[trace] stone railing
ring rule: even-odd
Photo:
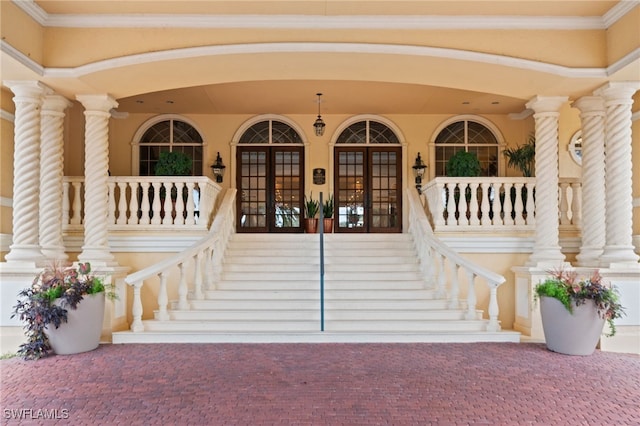
[[[164,176],[160,177],[117,176],[108,178],[108,231],[129,230],[172,230],[181,229],[206,230],[213,219],[215,204],[221,187],[206,177]],[[82,231],[82,220],[84,209],[84,177],[65,177],[63,185],[63,227],[65,231]]]
[[[455,178],[439,177],[425,184],[422,189],[427,213],[435,231],[494,231],[498,230],[519,231],[533,231],[535,227],[535,178],[461,177]],[[562,178],[559,183],[559,221],[563,230],[579,229],[581,222],[580,192],[581,184],[579,179]]]
[[[428,282],[434,283],[438,297],[447,297],[449,309],[458,309],[462,306],[466,307],[466,319],[470,320],[481,319],[481,314],[477,309],[476,280],[487,285],[489,289],[488,320],[486,331],[495,332],[500,331],[501,327],[498,319],[499,309],[497,298],[497,288],[506,281],[504,277],[469,261],[461,256],[441,241],[434,235],[417,192],[412,187],[408,191],[409,213],[409,231],[413,237],[419,257],[423,275]],[[459,296],[464,293],[461,286],[466,283],[466,298],[463,304]],[[461,284],[459,275],[464,276]]]
[[[156,280],[159,284],[157,295],[157,310],[154,310],[154,319],[163,321],[170,320],[167,284],[168,277],[174,273],[178,273],[178,294],[177,309],[189,309],[188,294],[198,301],[204,298],[204,291],[214,289],[222,267],[222,258],[228,242],[235,229],[234,210],[236,189],[228,189],[225,194],[208,234],[193,246],[169,258],[127,276],[124,281],[133,288],[132,322],[131,327],[132,332],[144,332],[144,325],[142,321],[144,314],[141,293],[144,282]]]

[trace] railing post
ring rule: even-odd
[[[477,301],[475,289],[475,274],[471,270],[467,270],[468,287],[467,300],[467,309],[466,320],[473,320],[477,319],[476,306]]]
[[[323,194],[324,193],[320,192],[319,197],[319,201],[320,207],[319,212],[320,220],[319,218],[320,246],[320,309],[321,321],[320,328],[323,332],[325,328],[324,321],[324,226],[323,203]]]
[[[497,285],[493,282],[489,283],[490,293],[490,297],[488,309],[489,317],[489,322],[487,325],[486,331],[495,332],[500,331],[501,327],[498,319],[499,309],[497,299]]]
[[[159,275],[160,283],[158,296],[158,300],[159,310],[156,319],[163,321],[169,320],[169,316],[167,308],[168,303],[167,286],[167,277],[166,272],[161,272]]]
[[[204,298],[202,290],[202,269],[201,265],[202,261],[202,252],[200,251],[193,257],[194,263],[194,298],[197,300],[201,300]]]
[[[187,310],[189,305],[187,300],[188,290],[185,272],[184,271],[184,262],[178,264],[180,277],[179,281],[178,292],[179,299],[178,304],[178,309],[183,310]]]
[[[133,295],[132,316],[133,322],[132,320],[131,330],[134,332],[140,332],[144,331],[144,327],[142,321],[143,307],[141,299],[141,288],[143,284],[143,281],[133,283]]]

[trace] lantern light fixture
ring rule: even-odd
[[[420,154],[419,152],[416,158],[414,164],[412,167],[414,175],[416,188],[419,194],[423,193],[422,192],[422,181],[425,171],[427,167],[423,161]]]
[[[324,134],[325,126],[326,126],[323,120],[322,119],[320,111],[320,106],[322,93],[317,93],[318,99],[317,101],[318,105],[318,114],[317,118],[314,123],[315,132],[316,136],[321,136]]]
[[[223,178],[226,166],[224,165],[221,157],[219,152],[218,151],[217,156],[215,162],[211,166],[211,168],[215,177],[217,183],[221,183],[223,182]]]

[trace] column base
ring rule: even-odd
[[[586,267],[595,267],[600,265],[600,259],[603,252],[603,248],[593,247],[581,247],[580,252],[576,257],[577,262],[575,263],[579,266]]]
[[[82,253],[78,257],[78,261],[86,263],[87,262],[91,264],[93,271],[99,266],[104,267],[115,267],[119,266],[114,257],[110,252],[108,247],[82,247]]]
[[[34,266],[45,259],[42,253],[39,245],[18,245],[14,244],[10,246],[10,252],[5,257],[5,261],[9,263],[18,263],[27,266],[32,265]]]
[[[608,267],[613,264],[637,264],[640,258],[635,252],[635,248],[632,244],[628,246],[605,246],[602,255],[599,260],[601,267]]]

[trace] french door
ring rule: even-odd
[[[358,232],[362,233],[387,232],[402,232],[402,212],[401,147],[336,147],[334,159],[334,184],[335,220],[334,226],[335,232]]]
[[[303,232],[302,219],[304,195],[304,148],[289,146],[238,146],[237,153],[237,163],[238,167],[237,180],[238,193],[237,198],[237,232]]]

